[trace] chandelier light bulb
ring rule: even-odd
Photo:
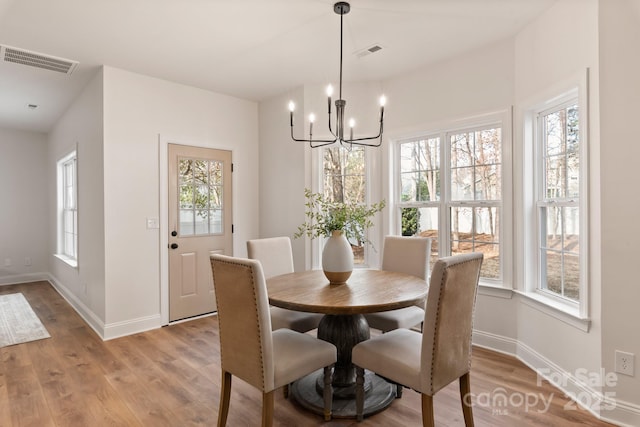
[[[326,89],[326,93],[328,97],[331,97],[333,94],[333,87],[332,85],[328,85]]]
[[[337,143],[350,150],[354,146],[380,147],[382,143],[384,112],[384,106],[386,102],[386,96],[380,97],[379,122],[379,127],[376,135],[354,137],[355,120],[351,118],[348,122],[348,128],[345,124],[345,109],[347,102],[343,97],[342,91],[343,87],[343,18],[350,10],[350,4],[341,0],[333,5],[334,12],[340,16],[340,58],[338,90],[337,99],[333,101],[334,87],[330,84],[326,86],[328,122],[328,131],[330,135],[328,138],[313,138],[314,123],[316,118],[314,113],[308,116],[309,124],[309,132],[308,137],[297,138],[294,134],[294,112],[295,106],[293,102],[289,102],[291,140],[298,142],[307,142],[312,149]],[[332,104],[335,104],[335,119],[332,120]]]

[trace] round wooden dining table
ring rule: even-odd
[[[397,309],[424,302],[429,284],[424,280],[408,274],[372,269],[355,269],[346,284],[331,285],[321,270],[312,270],[275,276],[267,280],[269,304],[287,309],[324,314],[317,331],[317,338],[333,343],[337,347],[338,358],[334,368],[332,384],[334,389],[333,416],[337,418],[355,418],[355,368],[351,361],[351,351],[354,345],[371,337],[369,327],[363,314]],[[396,386],[369,372],[365,375],[365,402],[364,415],[370,415],[385,409],[396,398]],[[291,387],[290,391],[295,400],[304,407],[319,414],[323,413],[322,389],[323,385],[321,370],[295,382]]]

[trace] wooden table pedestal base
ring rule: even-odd
[[[322,385],[323,371],[320,370],[293,383],[290,389],[291,396],[298,404],[316,414],[323,415],[324,406]],[[364,417],[380,412],[390,405],[396,397],[396,386],[375,375],[374,373],[367,371],[365,375],[365,392]],[[332,412],[332,418],[356,418],[355,393],[355,385],[347,387],[334,387],[334,394]]]
[[[318,338],[332,343],[337,347],[337,361],[334,367],[332,380],[333,392],[333,402],[332,413],[335,418],[356,418],[355,395],[355,368],[351,361],[351,350],[357,343],[369,339],[370,335],[369,327],[363,314],[337,315],[327,315],[322,318],[317,331]],[[368,371],[365,375],[365,389],[364,416],[375,414],[389,406],[396,396],[396,386]],[[318,371],[294,383],[290,391],[294,399],[302,406],[318,414],[323,414],[323,391],[324,387],[322,371]]]

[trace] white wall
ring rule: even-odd
[[[630,425],[640,425],[640,335],[637,328],[640,323],[640,289],[637,271],[640,250],[636,242],[640,239],[640,233],[637,223],[640,201],[636,184],[638,177],[637,161],[640,157],[640,143],[634,123],[640,115],[638,104],[640,97],[640,57],[637,53],[640,42],[640,0],[623,0],[611,1],[601,0],[599,12],[600,38],[600,107],[602,151],[600,162],[602,177],[602,353],[603,365],[608,372],[614,369],[614,350],[620,350],[636,354],[635,377],[619,375],[617,385],[606,390],[614,393],[619,402],[616,418]]]
[[[394,139],[418,131],[424,131],[425,127],[437,126],[443,122],[510,108],[513,101],[514,68],[513,40],[506,40],[471,52],[465,55],[384,82],[383,86],[388,99],[388,106],[385,112],[385,126],[387,138]]]
[[[598,73],[598,25],[597,16],[598,4],[596,0],[560,0],[516,36],[515,43],[515,74],[516,116],[514,153],[516,189],[522,185],[522,170],[531,169],[531,155],[523,150],[522,109],[532,108],[531,99],[541,103],[540,95],[550,93],[554,87],[579,75],[583,75],[588,67],[592,77],[589,86],[589,122],[590,130],[588,139],[589,155],[592,165],[599,162]],[[600,288],[599,265],[600,258],[599,196],[598,167],[589,168],[590,185],[589,236],[590,249],[589,266],[589,291],[591,330],[585,332],[525,303],[524,297],[518,298],[518,325],[517,336],[522,348],[521,357],[528,363],[537,368],[550,367],[568,373],[573,379],[578,370],[583,369],[598,374],[602,365],[599,351],[601,344]],[[521,238],[529,223],[518,214],[516,221],[518,257],[517,266],[522,266],[524,261],[521,249],[526,243]],[[520,192],[516,191],[516,204],[521,204],[519,212],[525,214],[528,210]],[[524,273],[519,269],[517,286],[523,290]],[[594,391],[600,391],[599,386],[595,386]]]
[[[294,266],[297,271],[303,271],[305,267],[305,239],[293,239],[297,226],[304,218],[305,158],[305,145],[291,141],[289,129],[289,115],[287,107],[289,100],[293,100],[299,107],[304,105],[303,88],[298,88],[294,92],[259,103],[259,132],[260,136],[259,153],[259,233],[251,238],[261,238],[281,236],[289,236],[292,240],[292,248],[294,255]],[[297,111],[296,117],[302,118],[302,113]]]
[[[104,240],[103,195],[103,90],[102,73],[100,70],[58,121],[48,136],[47,190],[50,213],[56,212],[57,207],[56,193],[57,161],[77,148],[78,168],[78,268],[74,268],[54,256],[57,248],[56,238],[57,228],[55,215],[49,215],[47,222],[49,239],[48,254],[49,270],[53,279],[53,284],[74,306],[98,333],[101,333],[105,320]]]
[[[245,240],[258,236],[258,108],[256,103],[242,100],[109,67],[104,67],[104,120],[105,126],[104,161],[106,317],[105,334],[107,338],[160,325],[160,294],[161,262],[160,233],[168,230],[146,229],[146,217],[163,217],[166,212],[160,212],[159,178],[163,165],[159,165],[159,139],[169,138],[177,142],[222,149],[232,150],[234,168],[233,183],[234,255],[246,256]]]
[[[2,203],[0,210],[0,270],[0,284],[44,279],[48,270],[48,225],[49,211],[47,191],[47,153],[46,138],[44,134],[0,128],[0,199]],[[31,266],[24,265],[27,257],[31,259]],[[5,265],[7,258],[11,265]]]
[[[420,131],[437,130],[455,120],[502,110],[510,110],[514,95],[514,48],[512,40],[506,40],[472,52],[445,62],[439,63],[411,74],[383,82],[388,101],[385,124],[386,140],[396,140],[411,136]],[[512,343],[516,338],[516,319],[513,300],[480,293],[477,301],[474,327],[477,331],[508,338]],[[383,156],[387,161],[384,166],[384,173],[389,174],[388,152]],[[386,141],[383,150],[388,151],[391,145]],[[505,317],[511,321],[505,322]]]

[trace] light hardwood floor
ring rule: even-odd
[[[0,426],[174,426],[216,426],[220,386],[218,327],[216,316],[191,321],[119,339],[103,342],[47,282],[0,286],[0,294],[22,292],[52,336],[48,339],[0,348]],[[537,387],[535,373],[514,358],[474,347],[471,375],[471,391],[482,399],[503,393],[517,404],[508,406],[491,406],[488,401],[474,406],[475,426],[609,426],[583,410],[568,410],[564,407],[571,402],[546,382]],[[334,420],[325,424],[320,416],[310,414],[276,392],[274,426],[420,426],[420,399],[417,393],[405,389],[403,397],[394,401],[388,409],[359,423],[352,420]],[[228,426],[258,426],[260,421],[261,393],[234,377]],[[438,393],[434,399],[436,426],[464,426],[456,382]],[[517,396],[553,397],[549,410],[544,412],[542,402],[526,411]]]

